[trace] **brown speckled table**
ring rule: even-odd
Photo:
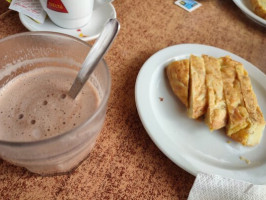
[[[113,3],[116,9],[118,18],[121,24],[121,29],[119,34],[105,58],[106,62],[110,67],[112,78],[112,89],[109,101],[106,121],[95,146],[89,157],[74,171],[66,175],[44,177],[33,174],[22,168],[11,165],[0,159],[0,199],[120,199],[187,199],[190,190],[195,178],[169,160],[155,145],[150,139],[139,118],[136,108],[134,94],[134,88],[137,75],[144,62],[153,54],[159,50],[172,45],[183,43],[197,43],[215,46],[227,50],[240,56],[249,61],[266,73],[266,29],[248,19],[234,4],[231,0],[201,0],[202,7],[190,13],[183,10],[174,4],[174,0],[155,0],[151,1],[135,0],[117,0]],[[21,23],[16,12],[12,11],[5,13],[8,9],[8,3],[1,0],[0,7],[0,38],[13,34],[27,31]]]

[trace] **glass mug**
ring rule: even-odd
[[[20,141],[16,137],[11,140],[5,140],[3,134],[8,134],[8,131],[3,132],[0,126],[0,158],[13,164],[27,168],[29,171],[43,175],[48,175],[62,173],[70,171],[86,158],[93,147],[104,122],[107,102],[110,92],[111,83],[109,70],[104,60],[101,60],[94,71],[92,75],[88,80],[98,94],[99,100],[98,106],[91,116],[87,117],[83,123],[74,127],[70,130],[54,136],[38,140],[28,141]],[[72,69],[73,66],[79,68],[90,50],[90,46],[85,42],[73,37],[58,33],[44,32],[25,32],[27,33],[16,34],[0,40],[0,48],[5,50],[0,52],[0,89],[15,78],[21,74],[26,73],[34,68],[46,68],[50,66]],[[90,103],[90,98],[85,101]]]

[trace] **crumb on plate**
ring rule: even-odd
[[[246,162],[246,164],[250,164],[251,163],[249,159],[248,161],[248,159],[243,157],[243,156],[238,157],[241,159],[239,160],[242,160]]]

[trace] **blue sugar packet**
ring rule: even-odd
[[[190,12],[201,6],[201,4],[194,0],[178,0],[174,3],[177,5],[186,10]]]

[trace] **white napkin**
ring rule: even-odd
[[[40,23],[44,23],[46,17],[46,13],[42,7],[40,1],[38,0],[12,0],[10,5],[9,8],[9,9],[14,10],[30,17],[36,21]]]
[[[266,185],[255,185],[247,182],[235,180],[230,178],[226,178],[218,175],[212,175],[203,173],[199,173],[197,176],[189,195],[188,200],[266,200]]]

